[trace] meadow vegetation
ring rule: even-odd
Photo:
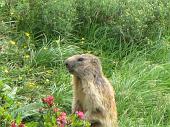
[[[39,111],[44,105],[40,99],[52,94],[55,98],[55,106],[63,112],[71,113],[71,109],[72,95],[71,78],[64,65],[64,60],[69,56],[80,53],[91,53],[97,56],[101,59],[104,73],[110,80],[115,88],[117,105],[119,122],[120,127],[166,127],[170,126],[170,0],[88,0],[84,1],[80,0],[0,0],[0,127],[7,127],[13,122],[19,123],[23,121],[27,127],[44,126],[51,127],[55,125],[56,115],[60,116],[60,114],[55,114],[49,121],[48,117],[50,115],[52,106],[46,106],[49,110],[42,113]],[[75,127],[88,126],[90,125],[79,120],[74,116],[70,115],[69,118],[76,122],[67,126]]]

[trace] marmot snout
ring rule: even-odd
[[[66,66],[69,71],[73,76],[73,96],[72,111],[73,113],[77,111],[83,111],[85,114],[85,118],[90,122],[92,127],[117,127],[117,115],[115,99],[114,95],[114,91],[111,84],[103,74],[102,72],[102,68],[100,62],[100,61],[96,56],[89,54],[84,54],[80,55],[75,55],[71,57],[68,58],[65,62]]]

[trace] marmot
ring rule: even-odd
[[[65,64],[68,70],[73,76],[73,99],[72,110],[73,114],[76,111],[81,111],[85,113],[85,119],[86,119],[90,122],[92,127],[116,127],[118,126],[117,121],[117,115],[115,99],[114,95],[114,91],[111,84],[103,74],[101,64],[99,59],[95,56],[91,54],[82,54],[80,55],[75,55],[65,60]]]

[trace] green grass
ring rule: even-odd
[[[169,109],[169,100],[168,96],[170,95],[165,96],[165,93],[168,93],[169,89],[168,87],[169,83],[167,83],[166,79],[168,79],[170,73],[165,70],[167,70],[164,64],[153,64],[149,61],[144,60],[147,58],[140,58],[140,56],[136,57],[132,62],[125,61],[120,68],[120,70],[116,70],[113,74],[112,78],[117,94],[117,101],[118,111],[121,115],[120,116],[120,123],[125,126],[135,126],[139,125],[150,126],[159,126],[163,125],[166,126],[169,124],[166,119],[169,119],[168,113]],[[169,65],[168,62],[166,65],[170,66]]]
[[[98,52],[100,59],[102,60],[103,70],[107,77],[111,80],[116,92],[116,99],[120,126],[135,126],[133,127],[142,126],[152,127],[159,126],[168,126],[170,123],[169,119],[170,117],[169,112],[170,114],[170,93],[169,95],[170,87],[170,75],[169,50],[169,46],[164,44],[160,42],[162,44],[153,45],[152,50],[144,49],[136,52],[136,47],[130,47],[133,52],[128,53],[128,55],[124,56],[121,60],[115,59],[115,55],[104,53],[100,50]],[[25,106],[40,100],[43,97],[47,95],[52,94],[56,97],[56,101],[59,107],[61,107],[68,112],[70,112],[72,98],[71,79],[70,75],[67,71],[63,64],[64,59],[69,56],[77,52],[83,52],[78,49],[71,46],[58,47],[58,46],[44,46],[38,51],[33,53],[32,57],[27,58],[20,56],[19,50],[14,50],[17,46],[15,44],[13,48],[9,46],[6,50],[1,56],[1,76],[4,82],[8,84],[12,87],[17,87],[16,100],[19,104],[18,107]],[[21,58],[23,62],[19,67],[20,61]],[[44,52],[44,47],[48,48]],[[60,51],[60,55],[59,56],[58,51]],[[119,50],[114,52],[120,52]],[[8,72],[5,71],[7,68]],[[13,50],[9,50],[8,48]]]
[[[170,126],[170,40],[170,25],[169,18],[170,2],[166,0],[154,1],[145,0],[119,1],[115,0],[110,3],[110,0],[101,1],[97,0],[93,3],[89,0],[84,2],[77,0],[65,1],[46,1],[38,0],[31,9],[29,4],[34,4],[27,0],[26,1],[7,4],[5,6],[5,1],[0,2],[0,21],[1,19],[0,28],[0,87],[3,83],[6,87],[5,94],[9,95],[14,99],[14,103],[9,109],[15,116],[17,112],[22,112],[22,116],[32,116],[31,120],[37,119],[31,115],[36,114],[34,111],[36,109],[42,97],[53,94],[55,96],[58,107],[67,112],[71,112],[72,92],[71,77],[64,65],[64,60],[68,57],[80,53],[91,53],[98,56],[101,59],[104,73],[112,83],[116,93],[116,99],[119,123],[120,127],[166,127]],[[29,111],[24,113],[24,107]],[[0,100],[0,105],[3,103]],[[44,9],[41,7],[47,7]]]

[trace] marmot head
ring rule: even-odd
[[[82,54],[80,55],[75,55],[65,60],[65,64],[70,73],[81,78],[94,77],[100,75],[101,75],[102,71],[102,70],[101,66],[100,61],[96,56],[89,54]]]

